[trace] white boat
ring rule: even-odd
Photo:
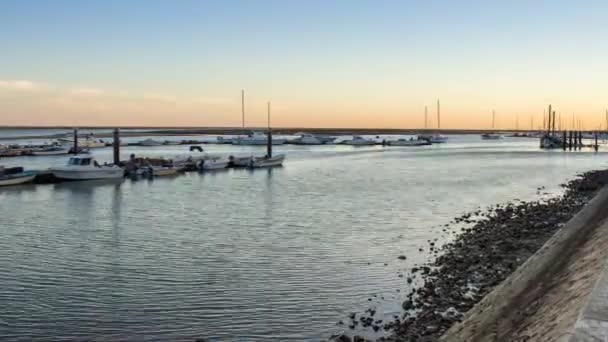
[[[411,138],[413,139],[401,139],[388,141],[387,144],[390,146],[422,146],[431,145],[431,142],[428,141],[423,139],[415,139]]]
[[[91,156],[87,154],[82,154],[69,158],[68,162],[65,166],[54,167],[49,169],[58,179],[73,180],[84,180],[107,179],[116,179],[124,177],[124,170],[115,165],[101,165]]]
[[[322,139],[319,138],[314,135],[306,133],[299,133],[300,137],[289,141],[289,143],[299,145],[320,145],[324,143]]]
[[[36,156],[55,155],[60,155],[67,154],[70,152],[70,148],[58,146],[53,146],[51,147],[42,148],[34,150],[33,151],[32,149],[31,154]]]
[[[151,174],[152,176],[156,177],[174,175],[179,171],[177,169],[171,166],[152,166],[148,168],[150,168]]]
[[[251,156],[232,156],[232,154],[229,158],[230,165],[234,167],[247,167],[250,163],[251,159],[255,157]]]
[[[498,134],[492,133],[484,133],[486,134],[482,134],[481,137],[484,140],[498,140],[503,139],[503,136]]]
[[[266,145],[268,142],[268,138],[266,134],[259,132],[253,132],[244,137],[240,136],[232,139],[232,145]],[[278,139],[272,138],[272,145],[281,145],[285,143],[287,139]]]
[[[229,160],[219,157],[210,157],[204,159],[199,162],[198,166],[199,170],[204,171],[216,170],[223,169],[227,168],[229,164]]]
[[[232,144],[233,142],[233,138],[226,138],[222,136],[218,136],[216,139],[216,143],[221,144]]]
[[[154,140],[149,138],[139,142],[138,145],[143,146],[162,146],[163,144],[163,142]]]
[[[377,143],[376,142],[372,140],[366,139],[360,136],[352,136],[354,137],[350,140],[346,140],[342,142],[342,143],[346,145],[357,146],[365,146],[374,145]]]
[[[282,166],[282,164],[285,158],[285,155],[281,154],[278,155],[270,157],[252,158],[249,165],[250,168],[264,168]]]
[[[83,139],[79,139],[78,142],[78,147],[87,149],[94,148],[99,148],[106,147],[106,143],[103,141],[99,140],[95,140],[90,137],[86,137]],[[62,138],[58,139],[61,144],[66,147],[72,147],[73,145],[73,138],[72,140],[68,139],[60,139]]]
[[[426,140],[433,144],[444,143],[445,143],[448,141],[448,137],[444,136],[440,134],[434,134],[430,135],[420,135],[419,138],[420,139]]]
[[[0,186],[4,186],[17,185],[27,183],[33,181],[36,176],[36,172],[30,171],[23,171],[22,167],[9,168],[5,168],[0,166]]]

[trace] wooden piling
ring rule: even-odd
[[[565,152],[567,148],[567,141],[566,137],[567,139],[566,131],[563,131],[562,143],[562,147]]]
[[[573,132],[571,131],[569,131],[569,150],[571,151],[573,147]]]
[[[594,135],[595,142],[594,147],[595,151],[597,152],[599,148],[598,141],[598,132],[595,132]]]
[[[113,132],[113,161],[115,165],[119,165],[120,161],[120,140],[119,129],[115,128]]]
[[[582,131],[579,131],[578,134],[578,145],[580,151],[582,148]]]
[[[79,153],[78,152],[78,129],[74,129],[73,133],[74,137],[74,144],[72,153],[75,154]]]

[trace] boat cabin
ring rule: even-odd
[[[92,164],[96,167],[100,167],[100,166],[95,159],[89,156],[83,157],[74,156],[76,157],[71,157],[68,162],[68,165],[75,166],[88,166]]]

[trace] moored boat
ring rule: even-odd
[[[139,142],[138,145],[143,146],[162,146],[163,144],[163,142],[154,140],[150,138],[149,138]]]
[[[282,164],[285,158],[285,154],[279,154],[279,155],[268,157],[268,156],[256,158],[252,158],[249,165],[250,168],[264,168],[282,166]]]
[[[289,141],[289,143],[299,145],[320,145],[324,143],[322,139],[319,138],[312,134],[304,133],[299,133],[300,137],[297,138]]]
[[[499,140],[503,138],[503,136],[498,134],[492,133],[484,133],[486,134],[482,134],[481,137],[484,140]]]
[[[233,155],[229,156],[229,166],[236,167],[247,167],[250,163],[250,162],[253,157],[254,156],[231,156]]]
[[[419,138],[420,139],[426,140],[433,144],[446,143],[447,143],[448,139],[449,138],[440,134],[430,134],[428,135],[420,135]]]
[[[30,171],[24,171],[22,167],[5,168],[0,165],[0,186],[6,186],[24,184],[33,181],[37,174],[36,172]]]
[[[416,139],[410,138],[412,139],[405,139],[391,140],[386,143],[390,146],[427,146],[432,144],[428,141],[423,139]]]
[[[58,146],[53,146],[49,147],[32,150],[31,153],[32,155],[37,156],[56,155],[60,155],[67,154],[70,152],[70,148]]]
[[[267,145],[268,141],[267,137],[264,133],[258,132],[253,132],[244,137],[237,137],[232,139],[232,145]],[[272,145],[281,145],[285,143],[287,139],[282,139],[272,138]]]
[[[200,171],[203,171],[218,170],[227,168],[229,164],[229,160],[219,157],[211,157],[203,159],[199,162],[198,167]]]
[[[70,157],[66,165],[57,167],[49,168],[56,178],[67,180],[84,180],[107,179],[116,179],[124,177],[124,170],[115,165],[101,165],[91,156],[87,154],[84,154]]]
[[[353,146],[364,146],[375,145],[376,143],[375,141],[363,138],[363,137],[356,135],[351,138],[353,139],[343,141],[342,144]]]

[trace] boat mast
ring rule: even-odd
[[[428,108],[429,107],[425,106],[424,115],[424,128],[427,129],[428,127]],[[608,119],[608,110],[607,112],[607,121]]]
[[[242,104],[242,127],[244,130],[245,126],[245,93],[243,89],[241,90]]]
[[[441,123],[440,120],[440,102],[441,101],[437,100],[437,126],[439,130],[441,126],[440,123]]]
[[[270,111],[271,105],[269,101],[267,104],[268,128],[267,139],[267,157],[270,158],[272,157],[272,133],[270,127]]]
[[[550,135],[551,133],[551,121],[552,111],[551,104],[549,105],[548,114],[548,120],[547,131],[547,135]]]

